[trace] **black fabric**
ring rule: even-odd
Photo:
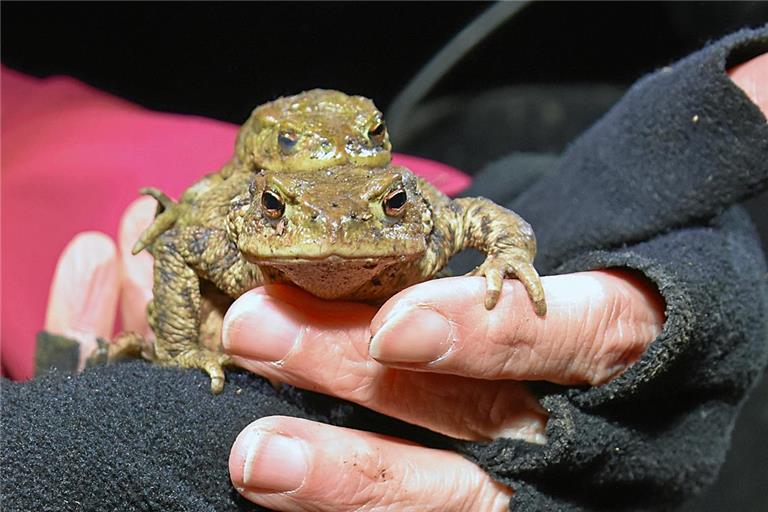
[[[768,154],[765,117],[725,73],[729,51],[743,35],[735,35],[706,52],[695,54],[677,64],[639,81],[615,107],[564,153],[560,172],[538,182],[511,206],[537,228],[537,238],[544,249],[537,261],[546,273],[577,252],[646,240],[662,232],[710,218],[729,206],[757,192],[768,184],[765,162],[758,156]],[[757,43],[742,43],[739,54],[750,48],[759,53]],[[763,40],[762,51],[768,43]]]
[[[210,394],[210,380],[203,372],[157,367],[138,361],[107,367],[94,367],[77,376],[53,373],[23,384],[3,380],[0,500],[3,512],[20,511],[212,511],[267,510],[242,499],[230,483],[228,472],[228,453],[238,433],[253,420],[266,415],[287,415],[353,427],[375,424],[375,431],[398,432],[418,442],[439,448],[449,448],[450,440],[338,400],[284,386],[276,390],[268,381],[242,372],[228,372],[226,389],[219,395]]]
[[[160,369],[139,363],[89,371],[78,377],[53,377],[25,384],[2,384],[2,499],[4,510],[237,510],[252,507],[238,498],[227,478],[226,462],[230,445],[243,425],[263,415],[288,414],[412,438],[434,446],[452,446],[516,489],[512,510],[641,510],[669,508],[712,481],[723,459],[737,410],[767,362],[768,290],[765,261],[748,218],[735,203],[768,186],[768,125],[760,112],[725,75],[725,67],[768,49],[768,28],[739,33],[638,82],[614,109],[556,159],[538,159],[544,175],[510,205],[534,225],[540,245],[539,267],[547,274],[614,266],[637,268],[657,285],[667,304],[665,329],[640,360],[614,382],[595,388],[569,388],[538,383],[534,386],[550,415],[544,447],[506,439],[486,444],[452,442],[348,404],[288,388],[278,393],[255,377],[233,373],[222,397],[207,395],[207,380],[200,372]],[[510,178],[527,160],[512,156],[480,174],[472,192],[518,189],[534,179]]]

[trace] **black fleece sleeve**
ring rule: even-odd
[[[209,395],[205,376],[201,372],[164,369],[138,363],[91,370],[73,377],[53,376],[23,384],[3,383],[0,499],[5,510],[247,510],[256,508],[238,497],[227,478],[226,461],[234,437],[247,423],[265,415],[288,414],[351,427],[381,431],[438,447],[453,446],[517,491],[511,502],[512,510],[629,510],[667,508],[712,480],[726,450],[729,431],[743,397],[766,362],[766,266],[749,223],[735,203],[768,184],[768,126],[759,111],[725,75],[726,67],[768,49],[768,29],[738,33],[639,82],[610,113],[568,149],[555,170],[538,181],[511,206],[535,226],[541,252],[538,265],[546,274],[612,266],[635,268],[657,284],[666,302],[667,319],[663,332],[640,361],[611,383],[593,388],[568,388],[537,383],[535,387],[551,416],[546,429],[550,440],[544,447],[506,439],[486,444],[451,441],[345,403],[289,388],[276,392],[257,377],[233,373],[223,395]]]
[[[557,273],[612,267],[632,268],[641,272],[656,284],[666,301],[666,325],[641,359],[616,380],[599,387],[579,389],[541,386],[541,402],[551,415],[547,427],[548,443],[541,447],[501,440],[485,446],[466,445],[469,456],[519,492],[512,500],[511,510],[642,510],[662,508],[679,502],[713,481],[725,456],[733,423],[741,403],[766,363],[766,313],[768,306],[765,277],[766,266],[746,212],[736,206],[710,222],[666,233],[650,240],[619,249],[586,252],[557,267]]]
[[[210,394],[210,379],[201,371],[157,367],[139,360],[111,366],[91,368],[76,376],[52,372],[25,384],[2,380],[2,414],[0,418],[0,509],[4,512],[58,511],[115,512],[267,511],[239,496],[229,478],[228,455],[235,438],[248,424],[263,416],[284,415],[355,428],[363,428],[396,435],[439,448],[450,449],[449,439],[339,400],[285,386],[275,389],[266,379],[240,371],[227,371],[227,384],[220,395]]]
[[[467,445],[465,453],[518,491],[511,503],[511,510],[642,510],[670,507],[713,481],[724,459],[735,417],[747,393],[762,372],[768,355],[768,278],[758,239],[745,212],[733,204],[763,189],[768,182],[768,127],[764,116],[727,77],[725,67],[768,49],[768,30],[741,32],[637,83],[615,108],[564,153],[556,170],[541,179],[510,205],[534,225],[542,250],[538,263],[548,274],[612,267],[635,268],[656,284],[666,302],[666,323],[660,336],[628,371],[607,385],[583,389],[540,386],[541,401],[550,414],[547,445],[534,446],[501,439],[487,446]]]

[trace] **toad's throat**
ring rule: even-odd
[[[275,281],[288,281],[321,298],[328,299],[371,300],[385,298],[393,294],[411,284],[410,272],[404,271],[416,257],[407,255],[367,257],[350,257],[332,255],[320,258],[263,258],[249,257],[248,259],[260,266],[266,275]]]

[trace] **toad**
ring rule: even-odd
[[[544,315],[547,309],[542,285],[532,263],[537,248],[531,225],[514,213],[484,198],[450,199],[406,168],[390,164],[390,145],[382,117],[369,100],[332,91],[314,90],[259,106],[238,134],[235,156],[220,172],[207,176],[190,188],[177,204],[157,191],[149,192],[162,202],[161,212],[136,246],[137,251],[147,247],[155,259],[153,295],[147,314],[156,339],[149,357],[159,364],[202,369],[210,376],[212,392],[219,393],[224,385],[223,367],[232,361],[220,349],[221,320],[230,302],[254,287],[269,283],[291,283],[323,299],[340,299],[378,303],[409,286],[435,277],[455,253],[470,247],[486,253],[486,260],[470,274],[486,277],[485,308],[496,306],[504,277],[516,277],[524,284],[537,314]]]

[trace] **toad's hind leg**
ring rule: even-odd
[[[156,359],[154,353],[154,347],[151,341],[147,339],[137,332],[129,331],[119,333],[109,344],[107,348],[107,358],[110,363],[117,362],[121,360],[142,357],[147,360],[152,361]]]
[[[155,217],[150,226],[143,231],[131,250],[132,254],[137,254],[152,244],[158,237],[171,228],[182,214],[182,205],[178,204],[161,191],[155,188],[147,187],[140,190],[141,194],[150,196],[154,198],[158,201],[158,206]]]

